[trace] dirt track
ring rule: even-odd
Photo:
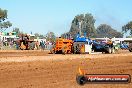
[[[116,74],[128,74],[132,75],[132,53],[131,53],[127,51],[123,51],[119,52],[121,54],[103,54],[83,55],[56,55],[48,54],[48,51],[0,51],[0,88],[130,88],[132,87],[132,83],[128,84],[87,84],[83,86],[79,86],[76,82],[75,78],[78,71],[78,67],[81,66],[81,68],[86,69],[89,74]]]

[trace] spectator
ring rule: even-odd
[[[13,48],[13,42],[10,42],[9,46],[10,44],[10,48]]]
[[[35,44],[38,51],[39,47],[39,43],[40,42],[36,41],[36,44]]]
[[[44,43],[41,39],[40,46],[43,51],[45,47],[45,41]]]
[[[20,42],[16,41],[16,50],[19,50],[19,43]]]

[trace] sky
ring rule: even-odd
[[[132,16],[131,11],[132,7],[131,2],[132,4],[132,0],[0,0],[0,8],[8,10],[8,18],[7,20],[11,21],[13,23],[13,27],[7,30],[9,31],[13,30],[11,29],[15,27],[21,28],[19,29],[22,31],[28,33],[39,33],[44,35],[48,32],[53,32],[57,35],[55,36],[60,36],[62,33],[67,32],[70,30],[71,23],[75,16],[79,14],[83,14],[90,13],[93,15],[96,20],[95,25],[96,29],[100,24],[107,24],[111,26],[118,31],[121,31],[122,26],[132,20]]]

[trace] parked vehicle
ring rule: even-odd
[[[98,41],[94,40],[92,46],[92,50],[95,52],[110,53],[108,54],[113,53],[115,53],[115,48],[112,41],[109,40],[105,42],[104,41],[102,42],[103,41]]]
[[[128,49],[128,45],[124,43],[120,45],[121,50],[122,49],[126,49],[124,50]]]

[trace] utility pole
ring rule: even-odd
[[[80,21],[79,24],[79,31],[81,37],[82,32],[81,34],[82,25],[82,21]]]

